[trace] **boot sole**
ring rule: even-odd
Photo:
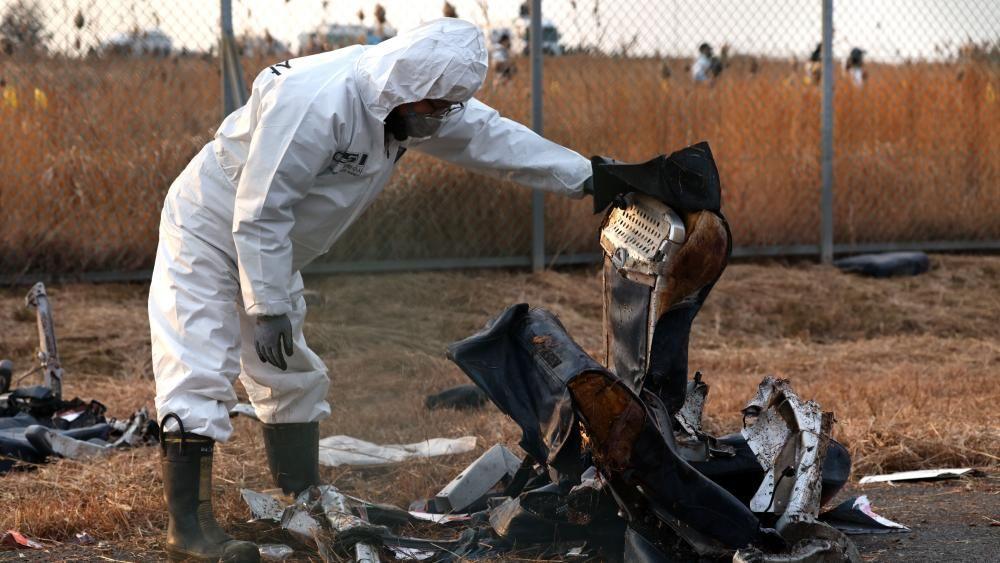
[[[174,562],[181,562],[185,561],[202,563],[203,562],[218,562],[221,558],[218,556],[212,557],[210,556],[198,555],[168,546],[165,550],[168,556],[168,560]]]
[[[235,542],[248,545],[228,550],[224,548],[222,554],[214,557],[195,554],[169,546],[165,547],[169,560],[177,562],[182,561],[196,562],[200,563],[204,562],[249,563],[256,563],[260,561],[260,554],[257,546],[251,542],[231,540]]]

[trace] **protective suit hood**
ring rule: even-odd
[[[482,85],[488,68],[488,57],[484,37],[480,30],[470,22],[454,18],[439,18],[366,49],[356,62],[356,77],[360,96],[366,108],[379,120],[384,120],[392,109],[402,104],[427,99],[437,99],[466,103]]]

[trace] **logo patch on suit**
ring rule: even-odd
[[[324,173],[330,174],[335,174],[343,172],[355,176],[361,176],[368,158],[368,153],[355,153],[344,151],[339,151],[334,154],[331,164]]]

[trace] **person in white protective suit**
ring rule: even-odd
[[[172,184],[162,210],[159,241],[149,300],[156,405],[162,425],[162,462],[169,519],[167,549],[172,557],[232,561],[257,560],[255,545],[230,538],[213,518],[211,504],[211,463],[214,441],[227,441],[232,431],[228,411],[236,404],[233,382],[239,376],[263,425],[268,463],[277,486],[292,494],[318,483],[318,421],[329,415],[327,370],[319,357],[308,348],[301,329],[306,312],[300,269],[327,251],[379,194],[406,150],[411,149],[496,177],[575,198],[589,192],[592,170],[590,160],[543,138],[473,98],[487,71],[487,49],[481,32],[469,22],[444,17],[374,46],[355,46],[287,61],[262,70],[254,82],[249,102],[226,118],[215,135]]]

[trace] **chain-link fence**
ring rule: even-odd
[[[822,1],[749,2],[545,0],[543,36],[551,39],[550,51],[562,54],[545,58],[545,134],[586,154],[605,154],[628,161],[639,161],[704,139],[711,143],[723,178],[725,210],[742,254],[819,252],[821,212]],[[900,246],[935,248],[997,247],[1000,240],[1000,102],[1000,5],[990,1],[924,2],[905,0],[878,2],[834,0],[833,239],[838,250],[890,248]],[[546,204],[549,253],[580,252],[593,248],[594,220],[588,220],[586,206],[548,197]]]
[[[914,241],[926,246],[974,247],[977,241],[1000,240],[1000,15],[1000,4],[992,0],[943,2],[836,0],[834,12],[834,53],[838,62],[835,104],[835,241],[849,245],[883,245]]]
[[[215,56],[219,13],[218,4],[194,0],[185,1],[63,0],[58,1],[0,0],[0,214],[0,274],[7,278],[34,272],[128,271],[150,268],[156,245],[159,213],[168,185],[211,134],[219,119],[219,66]]]
[[[25,272],[133,271],[151,266],[159,211],[166,188],[220,121],[219,6],[215,1],[0,0],[0,126],[3,181],[0,185],[0,273],[6,277]],[[581,152],[637,162],[705,139],[711,143],[723,180],[724,207],[741,254],[819,253],[821,220],[822,0],[773,2],[669,0],[543,0],[538,38],[544,57],[541,92],[545,136]],[[865,2],[833,0],[833,239],[839,250],[888,248],[907,244],[932,248],[1000,248],[1000,4],[987,0]],[[484,178],[411,152],[403,159],[389,187],[316,268],[322,270],[529,264],[533,243],[532,194],[523,188]],[[478,97],[515,120],[531,124],[530,7],[519,1],[232,0],[232,19],[247,85],[261,68],[292,57],[356,43],[373,43],[441,15],[454,15],[480,24],[491,47],[491,73]],[[587,260],[597,252],[596,227],[589,203],[548,196],[544,200],[545,259]]]

